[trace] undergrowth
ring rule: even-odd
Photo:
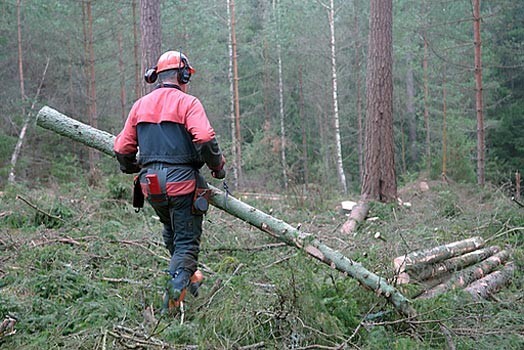
[[[0,196],[0,321],[5,315],[16,319],[15,333],[0,338],[1,349],[123,349],[127,348],[220,349],[338,349],[349,348],[372,349],[440,349],[454,347],[458,349],[520,349],[524,344],[522,285],[524,212],[495,189],[480,189],[457,184],[433,183],[429,191],[419,191],[415,184],[407,184],[401,194],[411,207],[373,203],[370,214],[373,219],[361,225],[354,237],[341,237],[339,228],[346,218],[336,208],[337,201],[322,197],[322,204],[297,207],[297,198],[273,200],[246,198],[246,202],[314,235],[325,243],[385,278],[393,278],[392,258],[408,252],[478,235],[493,244],[510,250],[517,267],[512,283],[489,300],[475,302],[462,291],[457,290],[429,300],[412,301],[419,317],[408,321],[382,298],[363,288],[354,280],[312,259],[304,253],[286,245],[215,208],[206,215],[200,261],[206,280],[197,298],[188,297],[183,310],[173,315],[161,315],[162,294],[167,279],[168,254],[161,242],[160,225],[149,206],[137,215],[128,203],[130,177],[116,175],[97,187],[89,188],[82,184],[55,184],[48,189],[8,188]]]

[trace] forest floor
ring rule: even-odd
[[[0,194],[0,321],[11,319],[12,326],[0,332],[0,349],[284,349],[524,349],[524,296],[522,292],[524,257],[524,212],[497,188],[429,181],[429,189],[422,189],[418,181],[399,188],[400,198],[412,206],[372,204],[369,216],[375,218],[362,224],[354,236],[342,236],[338,230],[347,218],[338,208],[339,200],[317,195],[307,199],[296,197],[242,195],[242,200],[314,235],[326,244],[390,281],[394,275],[392,259],[409,252],[475,236],[509,250],[517,268],[510,284],[488,300],[476,301],[459,289],[428,300],[412,300],[419,317],[407,320],[381,298],[360,286],[357,282],[218,209],[212,207],[205,220],[200,264],[206,278],[198,298],[187,297],[183,309],[172,315],[161,315],[162,295],[167,279],[168,254],[161,241],[160,225],[149,206],[137,215],[128,202],[130,177],[111,176],[95,189],[80,183],[54,185],[49,189],[8,188]]]

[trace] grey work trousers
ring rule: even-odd
[[[164,226],[162,234],[166,247],[169,251],[171,256],[169,271],[172,275],[176,272],[183,269],[188,271],[192,274],[196,271],[201,240],[203,215],[194,215],[192,212],[193,193],[185,195],[177,196],[169,196],[167,202],[161,203],[149,201]]]

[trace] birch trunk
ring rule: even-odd
[[[233,73],[233,58],[232,33],[232,26],[231,7],[230,0],[226,0],[227,10],[227,16],[228,34],[228,54],[229,58],[228,75],[228,79],[230,83],[230,105],[231,137],[232,143],[231,152],[233,160],[233,185],[236,190],[239,186],[239,174],[237,162],[237,148],[236,125],[235,102],[235,85]]]
[[[280,147],[281,155],[282,173],[284,188],[286,191],[288,188],[287,161],[286,158],[286,131],[285,124],[284,105],[283,90],[282,67],[281,46],[279,36],[279,15],[275,0],[273,2],[273,10],[275,18],[276,26],[277,55],[278,77],[279,108],[281,149]]]
[[[412,318],[416,313],[408,299],[396,289],[387,283],[385,279],[369,271],[360,264],[346,257],[339,252],[332,249],[310,235],[300,232],[285,222],[269,215],[231,196],[227,196],[221,191],[210,185],[213,192],[209,202],[216,207],[254,226],[289,245],[304,251],[309,255],[330,266],[357,279],[359,283],[372,290],[376,294],[385,298],[401,313]],[[38,125],[97,149],[113,157],[113,147],[115,136],[76,121],[48,107],[43,107],[38,114],[37,119]]]
[[[243,179],[241,159],[242,161],[241,142],[240,108],[239,97],[239,82],[238,71],[237,46],[235,24],[235,4],[234,0],[229,0],[230,18],[231,53],[233,74],[233,93],[235,117],[235,129],[233,142],[234,154],[234,166],[236,170],[237,183],[236,188],[242,186]]]
[[[336,58],[336,52],[335,47],[336,43],[335,36],[335,26],[334,19],[335,15],[334,4],[334,0],[330,0],[330,6],[328,10],[328,16],[330,31],[331,66],[332,74],[332,93],[333,113],[335,138],[337,171],[340,185],[344,195],[347,194],[347,188],[346,177],[344,172],[341,141],[339,116],[338,101],[337,73]]]
[[[21,17],[21,0],[17,0],[17,31],[18,53],[18,64],[20,85],[20,89],[22,105],[22,115],[24,118],[24,122],[21,130],[19,136],[17,143],[11,157],[11,166],[10,171],[8,177],[8,183],[15,184],[15,170],[18,159],[29,123],[30,119],[26,115],[25,107],[25,103],[26,95],[25,97],[24,77],[22,49]]]

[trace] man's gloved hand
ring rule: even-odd
[[[212,170],[211,173],[212,177],[218,179],[224,179],[226,175],[226,171],[223,169],[221,169],[217,171],[216,170]]]

